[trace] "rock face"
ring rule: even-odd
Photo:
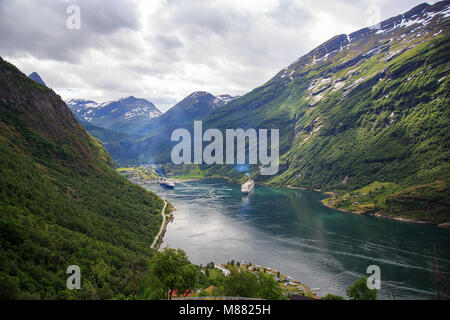
[[[31,79],[44,86],[46,86],[45,82],[42,80],[38,73],[35,72],[31,73],[28,77]]]

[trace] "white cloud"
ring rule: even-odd
[[[262,84],[290,63],[336,34],[349,33],[366,26],[368,19],[366,9],[371,5],[379,5],[382,19],[402,13],[422,2],[414,0],[327,1],[307,0],[151,0],[123,0],[117,1],[95,0],[62,1],[56,0],[3,0],[0,4],[0,55],[14,64],[27,74],[36,71],[41,75],[45,82],[64,98],[88,98],[101,102],[131,95],[147,98],[164,111],[193,91],[208,91],[214,94],[243,94]],[[72,4],[80,5],[81,11],[81,30],[69,30],[64,26],[67,18],[66,7]]]

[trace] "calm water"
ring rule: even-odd
[[[369,265],[378,265],[381,269],[382,288],[379,293],[380,298],[393,299],[405,298],[412,299],[434,297],[434,290],[430,280],[430,266],[433,256],[433,245],[438,245],[442,262],[448,272],[450,264],[450,230],[424,225],[343,213],[327,208],[320,203],[321,194],[311,191],[289,190],[258,186],[249,196],[242,196],[240,186],[220,180],[203,180],[176,184],[175,190],[162,189],[157,183],[146,187],[173,203],[176,209],[174,222],[169,225],[164,239],[165,245],[185,250],[192,263],[204,265],[209,262],[224,263],[232,259],[270,266],[301,281],[311,288],[320,288],[320,296],[330,293],[345,295],[345,289],[364,274]]]

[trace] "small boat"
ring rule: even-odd
[[[166,188],[173,189],[175,186],[174,182],[164,179],[162,180],[159,181],[159,182],[161,186]]]
[[[243,194],[249,194],[254,188],[254,181],[250,179],[241,186],[241,190]]]

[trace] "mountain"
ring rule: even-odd
[[[195,92],[186,97],[158,118],[153,120],[148,131],[147,130],[146,135],[154,135],[153,132],[157,131],[161,128],[176,128],[187,124],[191,124],[195,120],[202,120],[215,111],[222,107],[227,103],[237,98],[229,95],[225,95],[215,96],[207,92]]]
[[[328,205],[347,210],[365,213],[381,213],[394,216],[410,217],[435,223],[450,222],[450,196],[449,192],[450,158],[449,68],[450,50],[449,31],[450,1],[443,1],[432,5],[422,4],[405,13],[381,22],[380,27],[364,28],[348,35],[338,35],[306,54],[274,76],[270,81],[212,113],[204,122],[204,128],[280,128],[280,173],[270,177],[257,177],[257,170],[251,173],[258,179],[274,185],[311,188],[334,192],[335,196]],[[220,172],[233,176],[234,167],[216,167],[206,169],[211,173]]]
[[[202,120],[216,110],[222,107],[227,103],[237,98],[229,95],[223,95],[215,96],[206,92],[194,92],[185,98],[163,114],[149,107],[145,111],[150,113],[138,115],[135,111],[133,118],[129,113],[129,106],[132,105],[137,110],[135,100],[140,100],[144,106],[146,100],[131,97],[114,102],[99,104],[92,100],[74,99],[66,101],[67,105],[86,130],[104,143],[106,148],[118,165],[128,165],[166,161],[171,160],[167,156],[171,147],[170,138],[171,132],[175,129],[181,127],[191,128],[194,120]],[[141,111],[145,109],[141,106]]]
[[[46,86],[45,82],[42,79],[39,75],[38,73],[34,72],[33,72],[29,75],[28,76],[29,78],[44,86]]]
[[[134,152],[134,154],[131,150],[137,140],[143,139],[139,136],[128,135],[124,133],[114,131],[100,127],[95,126],[87,122],[81,121],[80,120],[80,124],[94,137],[100,140],[103,144],[106,150],[112,155],[114,155],[114,158],[116,165],[126,166],[129,165],[136,165],[135,159],[138,157],[138,153]]]
[[[130,297],[132,271],[138,274],[147,268],[145,264],[151,253],[149,247],[160,226],[163,201],[154,194],[128,181],[114,171],[111,158],[99,141],[88,134],[76,120],[61,98],[50,89],[30,80],[15,67],[0,58],[0,284],[0,299],[80,299]],[[72,264],[81,267],[82,290],[68,290],[66,286],[66,269]]]
[[[229,95],[225,95],[215,96],[207,92],[201,92],[192,93],[174,106],[161,116],[150,121],[144,130],[139,131],[145,138],[136,141],[129,150],[129,155],[125,158],[129,159],[134,156],[133,162],[138,163],[158,163],[170,161],[170,149],[177,143],[170,141],[172,131],[178,128],[183,128],[192,131],[194,120],[202,120],[231,101],[237,98]],[[121,164],[125,159],[122,159]]]
[[[116,101],[107,102],[99,104],[92,100],[76,99],[71,99],[66,102],[67,106],[71,109],[77,119],[81,121],[87,122],[95,126],[109,129],[115,131],[129,133],[127,128],[132,128],[141,123],[145,123],[149,120],[162,114],[153,103],[145,99],[141,99],[131,96],[129,97],[120,99]]]

